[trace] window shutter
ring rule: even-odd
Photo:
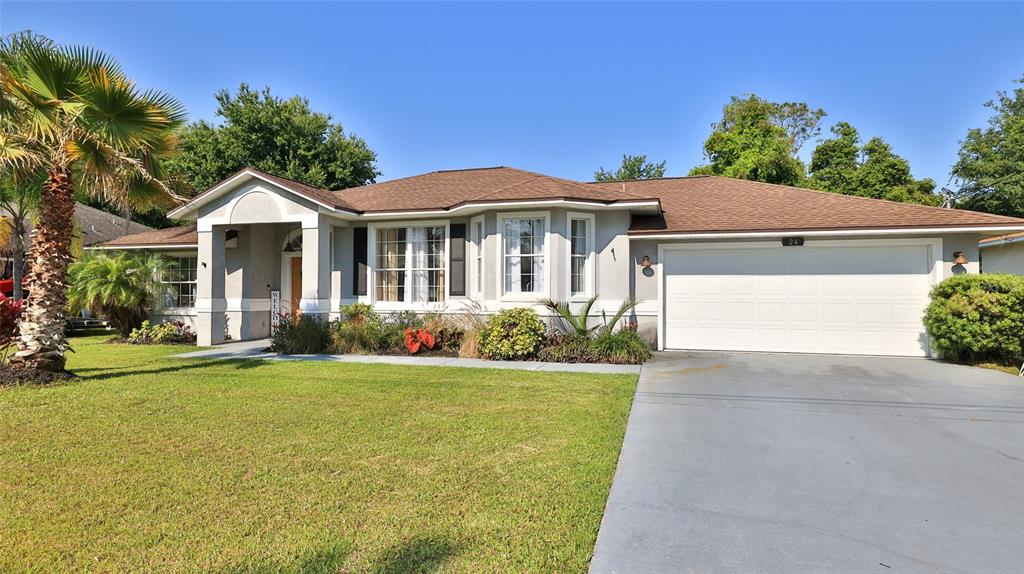
[[[466,224],[450,224],[449,228],[450,236],[450,285],[449,287],[451,296],[466,296]]]
[[[362,228],[353,228],[353,269],[354,273],[353,282],[353,295],[358,296],[363,296],[367,295],[368,278],[367,254],[368,248],[368,229],[364,227]]]

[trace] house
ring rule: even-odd
[[[151,231],[150,227],[84,204],[76,202],[74,217],[76,225],[75,230],[76,243],[80,239],[82,247],[87,248],[125,235]],[[0,257],[3,263],[0,284],[0,291],[9,294],[12,288],[12,283],[14,252],[18,247],[13,233],[0,248]],[[25,222],[26,226],[23,244],[26,251],[31,244],[31,232],[34,226],[34,218],[28,217]],[[11,214],[5,211],[0,211],[0,219],[7,220],[11,219]]]
[[[1024,232],[1018,232],[995,237],[985,238],[979,241],[979,247],[981,251],[981,272],[986,273],[1006,273],[1020,275],[1024,275]]]
[[[701,349],[927,356],[930,351],[921,318],[931,286],[954,273],[979,272],[979,238],[1024,230],[1024,220],[988,214],[904,204],[720,177],[704,176],[607,183],[586,183],[505,167],[441,171],[333,192],[316,188],[253,169],[243,169],[169,214],[173,218],[196,221],[191,227],[151,231],[104,242],[101,249],[145,249],[172,256],[175,270],[167,279],[168,298],[155,319],[184,319],[194,322],[201,346],[222,342],[227,331],[235,340],[265,337],[271,331],[272,309],[336,316],[341,305],[357,301],[373,304],[377,309],[452,312],[469,309],[490,313],[509,307],[534,305],[547,297],[578,302],[599,294],[598,309],[612,311],[631,296],[641,301],[632,320],[661,349]]]

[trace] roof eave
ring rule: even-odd
[[[898,227],[847,228],[825,229],[797,229],[718,231],[628,231],[630,239],[715,239],[738,238],[770,238],[795,235],[810,237],[881,235],[907,235],[1000,232],[1024,231],[1024,225],[1002,226],[980,225],[958,226]]]

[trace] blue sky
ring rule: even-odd
[[[193,118],[214,119],[214,92],[244,82],[286,96],[300,93],[375,148],[385,179],[448,168],[509,165],[585,181],[598,166],[615,167],[622,153],[644,153],[654,160],[667,160],[669,175],[681,175],[703,161],[701,145],[731,95],[753,92],[770,99],[804,101],[827,110],[826,126],[843,119],[858,127],[863,137],[881,136],[910,161],[915,175],[946,183],[960,140],[969,128],[983,125],[989,113],[981,105],[1024,73],[1024,4],[690,4],[485,4],[197,3],[57,3],[0,1],[0,32],[30,28],[62,42],[93,45],[114,54],[141,86],[166,90],[182,100]]]

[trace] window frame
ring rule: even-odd
[[[566,212],[566,271],[567,285],[566,290],[570,299],[576,301],[589,299],[595,295],[596,291],[596,219],[595,214],[578,212]],[[572,247],[572,222],[580,220],[587,222],[587,232],[586,236],[587,246],[583,273],[586,283],[586,289],[581,293],[572,293],[572,262],[574,257]]]
[[[451,268],[450,253],[450,221],[446,220],[410,221],[393,221],[368,224],[367,239],[367,300],[376,308],[384,311],[423,308],[446,305],[451,301],[450,288],[450,272]],[[429,227],[441,227],[444,231],[444,254],[442,259],[444,279],[444,301],[418,302],[411,301],[412,290],[411,286],[412,258],[411,253],[410,228],[426,228]],[[402,301],[385,301],[377,299],[377,262],[378,258],[377,247],[377,230],[384,228],[406,228],[405,264],[403,272],[406,278],[404,297]]]
[[[470,218],[470,263],[469,267],[470,273],[470,287],[468,291],[471,298],[484,299],[486,280],[486,253],[485,244],[487,235],[486,230],[486,219],[484,214]],[[477,233],[477,224],[480,228],[480,234]]]
[[[552,233],[550,211],[529,211],[527,212],[501,212],[497,214],[496,235],[499,253],[498,262],[498,271],[496,275],[496,283],[498,298],[503,301],[510,301],[533,302],[550,298],[552,273],[551,243]],[[544,260],[543,289],[538,292],[505,292],[505,268],[507,255],[504,242],[505,236],[505,222],[511,219],[544,219],[544,241],[543,256]]]
[[[198,274],[199,260],[198,253],[192,253],[181,252],[177,253],[162,253],[158,255],[164,260],[177,259],[195,259],[195,265],[193,269],[194,273],[195,279],[191,281],[178,281],[170,282],[166,281],[162,275],[159,280],[161,287],[161,291],[170,286],[179,286],[185,284],[190,284],[194,285],[194,293],[192,297],[192,305],[169,305],[166,297],[166,293],[161,297],[158,310],[163,311],[187,312],[196,308],[196,302],[198,299]],[[180,300],[180,290],[179,292],[179,302]]]

